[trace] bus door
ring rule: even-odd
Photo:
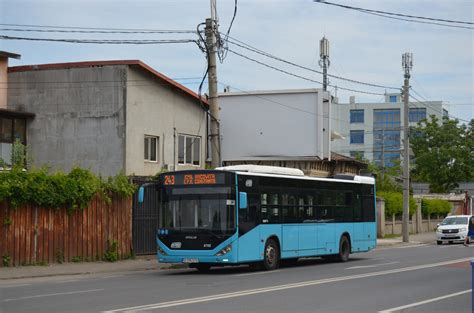
[[[317,248],[328,253],[334,252],[335,240],[335,225],[333,216],[334,212],[334,207],[324,205],[316,207],[317,243]]]

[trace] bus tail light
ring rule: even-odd
[[[232,244],[230,244],[224,248],[214,255],[219,256],[220,256],[224,255],[228,253],[232,250]]]

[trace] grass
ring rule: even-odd
[[[387,234],[382,238],[385,239],[392,239],[396,238],[401,237],[401,235],[393,234]]]

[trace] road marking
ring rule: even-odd
[[[356,266],[347,268],[344,270],[356,269],[371,268],[381,266],[394,264],[401,263],[398,261],[393,261],[395,262],[391,262],[376,264],[372,265]]]
[[[69,292],[57,293],[47,294],[31,296],[27,296],[23,297],[6,299],[0,300],[3,302],[15,301],[20,300],[36,298],[53,296],[64,295],[76,294],[93,292],[102,291],[105,289],[90,289],[92,290],[73,291]]]
[[[431,245],[432,244],[417,244],[413,245],[409,245],[405,246],[394,247],[397,249],[401,249],[410,248],[419,247]]]
[[[121,277],[125,275],[110,275],[112,276],[108,276],[100,277],[103,279],[112,278]]]
[[[438,301],[452,297],[458,296],[464,294],[469,293],[473,290],[472,289],[468,289],[470,290],[467,290],[451,294],[439,297],[426,300],[406,305],[381,311],[378,312],[380,313],[390,313],[409,308],[433,302]]]
[[[231,276],[251,276],[256,275],[269,274],[279,272],[282,270],[274,270],[272,271],[256,272],[251,273],[237,274]]]
[[[17,284],[15,285],[0,285],[0,288],[11,288],[18,287],[29,286],[32,284]]]
[[[67,280],[57,281],[54,283],[63,283],[76,282],[81,280],[78,279],[70,279],[72,280]]]
[[[213,301],[224,299],[277,291],[318,285],[322,284],[372,277],[393,274],[397,274],[401,272],[405,272],[436,267],[470,260],[473,258],[464,258],[455,260],[414,266],[389,270],[341,277],[338,277],[308,281],[297,283],[286,284],[277,286],[260,288],[207,296],[158,303],[105,311],[102,313],[134,312],[180,306],[182,305]]]

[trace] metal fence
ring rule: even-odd
[[[145,191],[143,203],[138,203],[138,191],[133,195],[132,212],[132,238],[134,253],[137,255],[156,254],[156,233],[159,221],[158,208],[158,194],[153,187],[148,187]],[[150,180],[134,178],[132,178],[133,183],[139,186],[145,183],[150,183]]]

